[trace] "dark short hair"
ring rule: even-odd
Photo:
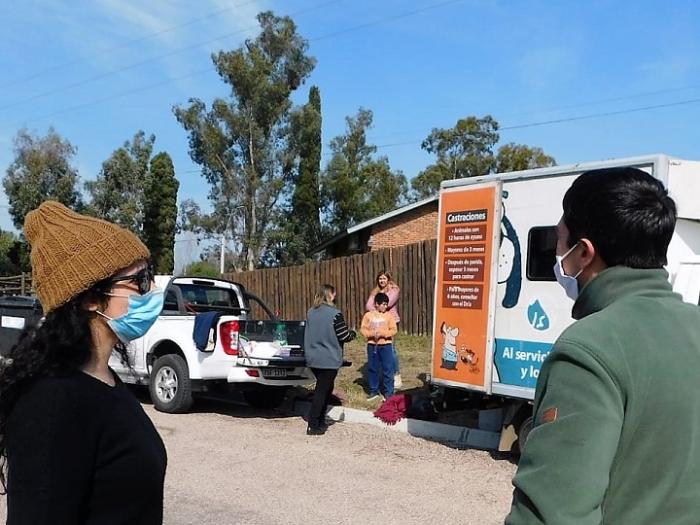
[[[376,304],[389,303],[389,298],[387,294],[380,292],[375,295],[374,302]]]
[[[570,248],[583,238],[589,239],[607,266],[621,265],[636,268],[660,268],[667,263],[667,251],[676,223],[676,205],[661,182],[642,170],[629,167],[619,167],[587,171],[580,175],[566,192],[563,201],[563,221],[569,232],[568,243]]]

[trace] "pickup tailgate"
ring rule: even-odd
[[[239,364],[260,367],[278,367],[285,368],[305,366],[305,359],[303,345],[305,322],[299,321],[245,320],[240,320],[239,325]]]

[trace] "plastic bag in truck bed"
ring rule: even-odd
[[[240,337],[239,342],[239,352],[242,357],[247,357],[261,359],[268,359],[274,357],[288,357],[290,354],[290,346],[282,345],[277,341],[269,342],[248,340],[244,337]]]

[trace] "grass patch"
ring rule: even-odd
[[[345,406],[363,409],[375,409],[381,404],[381,400],[366,402],[367,392],[366,367],[367,361],[366,342],[360,334],[357,339],[345,345],[344,352],[345,359],[352,362],[352,367],[342,367],[335,382],[335,388],[342,391],[346,398]],[[423,388],[425,375],[430,371],[431,351],[431,338],[427,336],[416,336],[400,334],[394,338],[399,354],[400,367],[403,386],[397,392],[413,391]],[[309,389],[313,391],[313,386]]]

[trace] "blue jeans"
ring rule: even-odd
[[[393,346],[394,366],[394,373],[396,374],[400,374],[399,358],[395,340],[391,342]],[[397,323],[397,329],[398,327],[398,321]]]
[[[379,373],[379,369],[381,365],[384,388],[384,393],[385,397],[389,397],[394,394],[394,359],[393,346],[391,343],[379,345],[368,343],[367,347],[368,363],[368,373],[369,391],[370,395],[380,394]]]

